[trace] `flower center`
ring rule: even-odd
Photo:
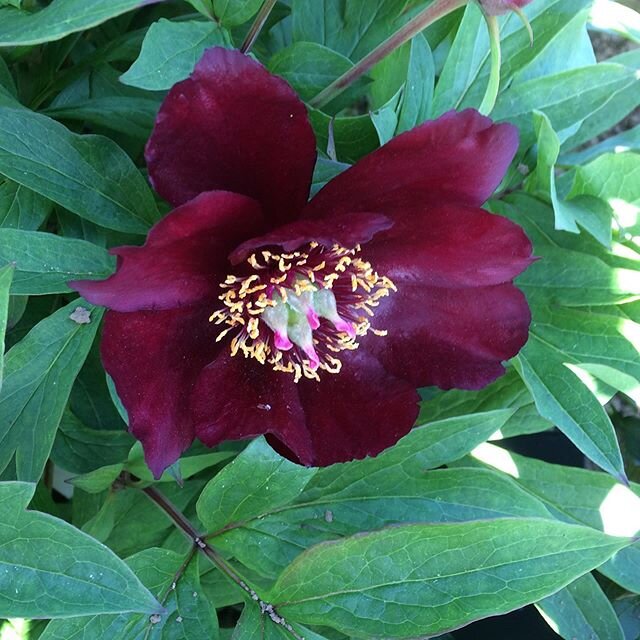
[[[370,320],[380,299],[396,289],[391,280],[374,272],[369,263],[357,257],[361,247],[349,250],[335,244],[330,250],[314,242],[297,251],[279,254],[263,251],[251,255],[241,269],[243,275],[229,275],[220,286],[225,291],[218,297],[224,305],[210,316],[210,321],[226,325],[217,337],[218,342],[229,334],[233,335],[230,345],[231,355],[241,354],[272,366],[274,370],[293,374],[296,383],[303,377],[319,380],[319,370],[337,374],[341,368],[340,352],[358,348],[358,338],[370,332],[383,336],[387,332],[372,328]]]

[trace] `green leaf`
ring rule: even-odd
[[[433,57],[427,41],[423,35],[419,34],[411,40],[408,71],[402,94],[402,101],[398,116],[398,124],[396,133],[402,133],[420,124],[429,118],[433,93],[435,71]]]
[[[143,584],[159,598],[163,598],[163,610],[154,617],[135,615],[102,615],[51,621],[40,640],[93,640],[100,638],[131,640],[214,640],[218,637],[217,621],[211,605],[202,594],[198,575],[197,560],[193,560],[182,570],[185,558],[170,550],[155,548],[149,548],[129,558],[126,562]]]
[[[149,3],[149,0],[54,0],[46,8],[34,13],[30,13],[12,8],[0,9],[0,46],[16,46],[31,45],[60,39],[72,33],[93,27],[105,21]]]
[[[596,158],[603,153],[621,153],[627,151],[640,151],[640,124],[633,128],[626,130],[616,135],[606,138],[599,143],[578,151],[574,151],[564,154],[560,158],[561,164],[568,165],[580,165],[585,164]]]
[[[210,18],[214,17],[213,12],[212,0],[187,0],[197,11]]]
[[[536,335],[534,325],[527,344],[517,357],[516,365],[532,395],[539,413],[554,424],[590,459],[604,470],[625,482],[626,477],[622,458],[614,429],[608,416],[594,395],[583,383],[573,369],[569,367],[571,360],[566,353]]]
[[[640,531],[640,485],[632,483],[630,489],[618,483],[610,476],[601,472],[550,464],[539,460],[518,455],[485,443],[481,449],[473,452],[473,456],[489,466],[500,469],[513,476],[518,483],[533,495],[544,502],[555,517],[566,522],[587,525],[611,535],[630,535],[637,536]],[[604,564],[598,567],[598,571],[629,590],[640,594],[640,542],[621,550]]]
[[[459,524],[398,526],[314,547],[298,558],[281,575],[267,598],[285,618],[307,624],[323,624],[355,637],[377,636],[407,638],[451,630],[478,619],[507,612],[550,595],[600,564],[629,543],[626,539],[616,539],[591,529],[543,519],[500,519]]]
[[[293,41],[316,42],[347,57],[354,62],[360,59],[402,25],[402,12],[406,4],[406,0],[351,0],[347,3],[342,0],[315,0],[311,2],[304,0],[293,0],[291,13],[292,17]]]
[[[9,307],[9,292],[13,275],[14,269],[12,265],[8,265],[0,269],[0,390],[1,392],[3,381],[4,367],[5,335],[8,323]]]
[[[268,66],[271,72],[284,78],[291,84],[303,100],[308,101],[341,75],[353,67],[353,63],[343,55],[317,43],[309,42],[295,42],[274,55],[269,61]],[[337,98],[328,103],[322,110],[328,113],[334,113],[347,106],[361,95],[365,82],[362,78],[351,86]]]
[[[0,616],[33,618],[44,617],[63,617],[102,613],[137,611],[151,613],[158,610],[160,605],[121,560],[111,551],[85,534],[63,521],[46,514],[25,510],[33,495],[35,485],[18,482],[0,482],[0,565],[4,577],[0,582]]]
[[[332,118],[323,112],[310,108],[308,112],[310,121],[315,133],[319,150],[324,150],[328,148],[329,133],[330,127],[333,127],[336,151],[338,159],[347,162],[354,162],[379,147],[379,140],[377,132],[369,115],[349,116]]]
[[[202,447],[207,453],[189,455],[193,449],[198,446],[197,444],[161,475],[159,479],[155,479],[145,462],[141,442],[136,442],[129,453],[126,465],[126,469],[145,482],[176,482],[176,477],[182,480],[187,479],[203,470],[217,465],[234,456],[234,451],[210,451]]]
[[[213,0],[213,10],[216,17],[224,27],[230,27],[243,24],[253,17],[258,11],[264,0]]]
[[[293,637],[290,631],[285,628],[282,624],[275,624],[268,615],[262,613],[256,604],[250,602],[245,605],[239,620],[233,632],[232,640],[289,640]],[[323,637],[314,632],[299,625],[294,625],[293,629],[297,636],[309,640],[327,640]]]
[[[15,265],[16,271],[12,287],[12,294],[27,295],[35,295],[71,292],[66,282],[77,279],[96,279],[105,278],[113,272],[115,261],[104,248],[82,240],[64,238],[53,234],[35,231],[26,231],[15,229],[0,229],[0,265],[11,263]]]
[[[318,469],[302,467],[283,458],[272,449],[263,438],[257,438],[207,484],[197,502],[197,513],[204,526],[210,531],[215,531],[232,522],[241,521],[277,507],[284,506],[297,497],[315,474]]]
[[[114,552],[123,557],[133,554],[152,546],[162,546],[174,530],[173,524],[163,512],[138,489],[126,489],[111,494],[109,506],[105,502],[105,510],[113,510],[111,517],[114,525],[105,542]],[[203,488],[205,480],[192,479],[185,482],[183,488],[174,483],[165,483],[162,487],[162,494],[178,509],[184,512],[195,497]],[[188,541],[176,530],[180,550],[189,548]]]
[[[113,483],[123,470],[124,465],[121,463],[101,467],[88,473],[71,478],[69,482],[75,486],[88,493],[99,493],[110,488]]]
[[[120,77],[120,81],[128,85],[148,90],[166,90],[189,75],[206,49],[210,47],[229,45],[228,36],[217,23],[210,21],[194,21],[174,22],[163,18],[151,25],[145,36],[140,54],[129,70]]]
[[[85,122],[95,126],[122,133],[146,141],[152,130],[159,105],[158,100],[126,96],[108,96],[68,102],[63,105],[45,109],[44,113],[50,117],[61,120]]]
[[[577,167],[573,184],[568,197],[579,195],[593,196],[608,202],[612,208],[619,226],[625,231],[634,235],[640,235],[640,155],[633,153],[605,153],[587,165]]]
[[[314,196],[327,182],[347,169],[351,165],[327,159],[319,155],[314,170],[311,188],[311,196]]]
[[[124,232],[145,233],[159,217],[152,194],[143,177],[126,154],[112,140],[99,136],[84,136],[71,133],[62,125],[47,117],[22,108],[0,107],[0,173],[56,202],[67,209],[99,225]]]
[[[640,81],[633,70],[622,65],[608,63],[601,63],[527,81],[507,89],[498,98],[495,108],[492,113],[492,118],[498,121],[507,120],[519,128],[521,136],[521,146],[526,148],[536,139],[530,113],[535,109],[542,111],[547,115],[554,130],[561,131],[586,118],[609,103],[611,96],[617,92],[632,88],[637,94]]]
[[[481,391],[453,390],[442,392],[422,404],[418,422],[430,422],[462,415],[504,409],[513,409],[514,412],[498,431],[491,434],[491,439],[504,438],[543,431],[553,428],[553,424],[541,417],[535,409],[531,395],[514,368],[509,368],[507,373]]]
[[[15,453],[17,477],[21,480],[35,481],[40,477],[52,446],[54,438],[74,380],[83,363],[95,336],[103,310],[86,305],[91,315],[89,323],[78,323],[70,317],[78,306],[77,301],[71,303],[37,324],[24,339],[9,350],[5,360],[5,379],[0,395],[0,469],[5,469]]]
[[[541,258],[527,269],[516,281],[517,285],[525,291],[530,302],[541,305],[592,306],[610,305],[636,300],[640,295],[640,280],[638,276],[638,262],[634,255],[632,259],[620,257],[630,253],[614,242],[611,252],[585,234],[576,235],[553,232],[553,210],[535,198],[518,193],[510,195],[501,201],[491,202],[492,209],[520,224],[534,243],[534,254]]]
[[[613,605],[625,635],[625,640],[638,640],[640,637],[640,597],[623,597],[613,602]]]
[[[263,511],[260,516],[249,519],[227,529],[213,539],[213,544],[238,559],[244,565],[268,577],[275,577],[305,549],[318,543],[402,523],[437,523],[502,518],[506,516],[525,517],[551,517],[546,508],[502,474],[481,472],[477,469],[439,469],[428,473],[408,472],[400,466],[363,477],[360,481],[336,491],[329,487],[326,491],[311,484],[294,502],[284,507]]]
[[[72,413],[66,411],[63,415],[54,443],[51,453],[51,457],[58,466],[67,471],[80,474],[90,472],[103,466],[124,462],[134,442],[133,438],[124,430],[101,430],[91,429],[86,426]]]
[[[529,37],[522,22],[515,13],[509,12],[500,18],[500,35],[502,54],[502,63],[500,71],[500,84],[502,91],[517,83],[517,79],[524,75],[529,78],[548,75],[593,62],[592,58],[585,63],[575,56],[577,35],[581,32],[586,34],[587,9],[590,3],[586,0],[541,0],[524,9],[535,35],[533,46],[529,46]],[[439,78],[434,97],[434,114],[438,115],[452,108],[479,107],[486,89],[490,71],[489,42],[487,28],[481,13],[476,5],[469,4],[465,12]],[[569,40],[568,55],[558,55],[560,43]]]
[[[564,640],[573,640],[577,638],[595,638],[599,640],[625,640],[624,635],[613,608],[611,604],[592,575],[588,574],[583,576],[555,594],[540,601],[536,605],[550,625]]]
[[[603,210],[599,209],[597,203],[591,203],[588,199],[577,197],[585,194],[572,192],[566,201],[561,199],[556,191],[555,171],[560,149],[560,141],[549,120],[545,114],[535,110],[533,116],[537,139],[537,165],[535,173],[527,180],[527,189],[533,192],[541,191],[543,195],[551,200],[555,216],[555,229],[579,233],[578,223],[607,248],[611,243],[611,217],[610,210],[605,206]]]
[[[0,183],[0,227],[16,228],[28,230],[36,230],[43,224],[52,209],[52,203],[38,194],[10,180],[6,180]]]
[[[578,365],[604,365],[633,377],[640,382],[640,362],[638,355],[640,348],[640,325],[630,319],[613,315],[602,310],[596,311],[579,308],[561,308],[535,307],[534,312],[534,321],[532,325],[532,331],[550,346],[563,352],[563,360],[568,363]]]

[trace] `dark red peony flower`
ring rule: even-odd
[[[102,359],[129,414],[131,432],[143,442],[147,463],[157,477],[197,438],[207,445],[266,434],[277,448],[305,465],[325,465],[379,453],[410,431],[418,412],[416,386],[479,389],[503,374],[503,361],[515,355],[526,341],[531,316],[525,298],[511,281],[531,263],[531,244],[518,225],[480,208],[501,180],[517,148],[517,130],[509,124],[495,124],[475,111],[451,112],[404,133],[335,178],[307,203],[316,154],[315,141],[304,106],[287,83],[239,52],[216,48],[207,51],[190,78],[174,86],[161,107],[146,153],[152,184],[176,208],[152,229],[144,246],[115,248],[119,267],[108,280],[71,283],[88,301],[108,307],[102,343]]]

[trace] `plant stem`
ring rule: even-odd
[[[265,0],[253,23],[250,28],[240,49],[241,53],[246,53],[250,50],[261,31],[271,11],[278,0]]]
[[[320,108],[338,95],[346,88],[378,62],[423,30],[438,19],[467,4],[467,0],[435,0],[431,5],[422,11],[363,58],[350,69],[310,100],[309,105],[314,108]]]
[[[214,548],[209,545],[201,534],[196,530],[188,519],[159,491],[153,485],[141,489],[173,522],[192,541],[194,548],[201,552],[225,575],[248,595],[250,599],[257,603],[263,615],[267,615],[272,621],[285,629],[297,640],[304,640],[283,617],[278,614],[273,606],[261,599],[255,590],[244,581],[241,577]]]
[[[485,115],[489,115],[493,109],[499,92],[501,61],[501,56],[500,33],[499,24],[496,16],[486,15],[485,17],[489,33],[490,49],[490,74],[487,87],[481,104],[478,109],[481,114]]]

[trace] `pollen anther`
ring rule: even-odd
[[[369,263],[357,256],[361,248],[347,249],[336,244],[329,249],[313,241],[301,250],[279,254],[265,250],[250,255],[245,262],[254,272],[244,276],[231,274],[221,283],[220,306],[209,318],[210,322],[224,326],[215,340],[220,341],[235,332],[230,342],[230,352],[233,357],[239,354],[270,366],[276,371],[292,374],[296,383],[303,378],[320,380],[320,370],[330,374],[340,373],[343,363],[337,354],[359,348],[358,340],[370,331],[376,336],[385,336],[387,331],[372,328],[370,320],[380,300],[397,289],[390,279],[375,272]]]

